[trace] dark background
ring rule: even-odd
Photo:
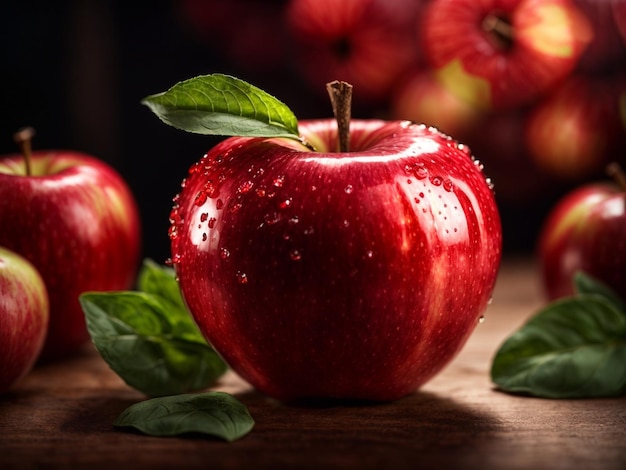
[[[144,96],[165,90],[177,82],[197,75],[218,72],[233,74],[259,86],[288,104],[300,119],[332,116],[331,107],[299,80],[291,60],[288,39],[265,45],[262,38],[252,42],[259,50],[232,61],[232,50],[238,44],[226,40],[227,35],[212,34],[212,24],[240,39],[255,32],[252,27],[261,4],[269,13],[279,9],[283,1],[250,2],[257,10],[242,13],[238,21],[226,24],[218,17],[210,19],[205,31],[192,26],[193,20],[183,11],[181,0],[125,1],[106,0],[60,1],[9,0],[0,3],[1,72],[0,77],[0,153],[14,153],[13,132],[24,126],[34,126],[37,132],[33,145],[35,149],[75,149],[94,155],[110,163],[127,180],[139,203],[143,221],[144,254],[162,263],[169,255],[168,218],[173,199],[189,166],[217,142],[216,138],[193,135],[168,127],[139,102]],[[538,226],[564,187],[530,204],[522,204],[499,201],[504,229],[506,252],[533,253]],[[353,117],[378,117],[379,109],[354,108]]]

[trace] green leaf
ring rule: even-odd
[[[176,314],[172,317],[159,296],[141,292],[127,291],[123,292],[83,293],[79,299],[86,317],[87,327],[93,342],[102,357],[117,374],[130,386],[150,396],[161,396],[178,394],[205,388],[214,383],[226,370],[226,365],[211,347],[205,342],[201,342],[196,338],[189,339],[186,334],[180,334],[180,329]]]
[[[232,396],[222,392],[209,392],[200,394],[188,394],[150,399],[133,405],[126,409],[113,424],[118,427],[131,427],[151,436],[172,436],[193,433],[201,433],[220,438],[230,442],[245,436],[254,427],[254,422],[245,405]]]
[[[172,335],[180,338],[205,344],[206,341],[197,326],[186,306],[181,295],[178,283],[176,280],[174,269],[166,266],[162,266],[149,259],[145,259],[139,273],[137,283],[139,290],[151,295],[157,296],[160,302],[167,313],[168,320],[172,327]]]
[[[580,294],[596,294],[604,297],[618,308],[621,310],[626,311],[626,306],[621,298],[607,285],[601,281],[595,278],[590,276],[584,272],[579,271],[574,274],[574,284],[576,292]]]
[[[142,104],[146,105],[166,124],[189,132],[208,135],[261,137],[278,137],[299,138],[297,118],[285,104],[264,91],[242,80],[222,74],[212,74],[189,79],[178,83],[165,92],[149,96],[142,100]]]
[[[495,356],[491,370],[492,380],[501,390],[514,393],[521,393],[550,398],[582,398],[618,396],[626,394],[626,313],[603,295],[585,293],[555,301],[530,319],[524,326],[505,341]]]

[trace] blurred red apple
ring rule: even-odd
[[[615,5],[626,4],[623,0],[574,0],[575,4],[589,20],[593,31],[593,38],[580,58],[577,69],[589,72],[603,73],[622,68],[626,65],[626,44],[620,34],[618,22],[618,15]]]
[[[31,370],[39,355],[45,339],[49,318],[49,308],[46,290],[43,280],[33,265],[20,255],[4,248],[0,247],[0,394],[8,390]]]
[[[624,158],[623,147],[625,140],[625,133],[620,121],[619,96],[626,89],[623,78],[610,79],[606,77],[596,78],[577,75],[572,77],[561,87],[536,106],[528,118],[526,133],[527,143],[531,156],[537,167],[547,174],[560,179],[572,181],[580,181],[594,177],[600,174],[610,159]]]
[[[570,74],[587,44],[593,38],[588,19],[568,0],[432,0],[426,9],[421,33],[426,56],[442,81],[450,90],[469,102],[482,108],[493,109],[509,108],[532,102]]]
[[[573,294],[573,276],[576,271],[581,270],[602,281],[615,290],[617,294],[626,300],[626,195],[624,187],[608,183],[591,183],[577,188],[564,196],[549,214],[539,236],[538,251],[543,282],[548,298],[553,299]]]
[[[363,103],[377,101],[387,97],[398,77],[416,62],[418,56],[413,26],[421,0],[414,1],[390,2],[383,0],[291,0],[287,6],[286,21],[293,39],[293,58],[300,75],[317,91],[319,84],[337,80],[346,81],[354,85],[356,102]]]
[[[427,124],[436,128],[460,141],[465,141],[472,133],[483,114],[479,109],[449,91],[434,75],[430,69],[413,72],[407,79],[397,84],[390,100],[391,114],[393,119],[404,119]]]
[[[50,303],[50,322],[42,357],[55,358],[75,351],[89,339],[78,297],[83,291],[102,291],[126,289],[132,287],[140,253],[140,222],[137,208],[130,190],[117,172],[102,161],[78,152],[63,150],[42,150],[22,155],[6,155],[0,159],[0,244],[22,255],[36,267],[45,281]]]

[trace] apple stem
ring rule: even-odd
[[[25,166],[25,174],[30,177],[32,173],[31,164],[32,154],[31,141],[35,134],[35,130],[31,127],[26,127],[21,129],[14,134],[14,141],[16,142],[20,149],[24,158]]]
[[[493,34],[498,42],[503,48],[507,48],[512,45],[514,37],[514,29],[510,22],[500,16],[493,14],[489,14],[483,19],[482,24],[483,31]]]
[[[606,171],[607,174],[614,179],[624,192],[626,192],[626,174],[617,162],[612,162],[607,166]]]
[[[350,125],[352,97],[352,85],[346,82],[334,80],[326,85],[330,98],[335,118],[337,120],[339,148],[340,152],[350,152]]]

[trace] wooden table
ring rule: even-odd
[[[535,268],[531,262],[520,260],[507,260],[503,265],[493,301],[486,313],[486,321],[479,325],[460,355],[439,375],[414,395],[394,403],[365,406],[284,406],[260,395],[232,374],[226,375],[219,388],[236,394],[247,405],[257,424],[248,436],[231,444],[207,438],[157,438],[116,430],[110,425],[120,412],[144,397],[125,385],[89,347],[80,355],[65,362],[38,367],[9,395],[0,399],[0,468],[116,467],[127,468],[309,468],[313,469],[336,468],[413,468],[600,469],[605,470],[626,468],[626,399],[568,400],[558,401],[506,395],[493,389],[488,372],[493,354],[502,341],[542,304]]]

